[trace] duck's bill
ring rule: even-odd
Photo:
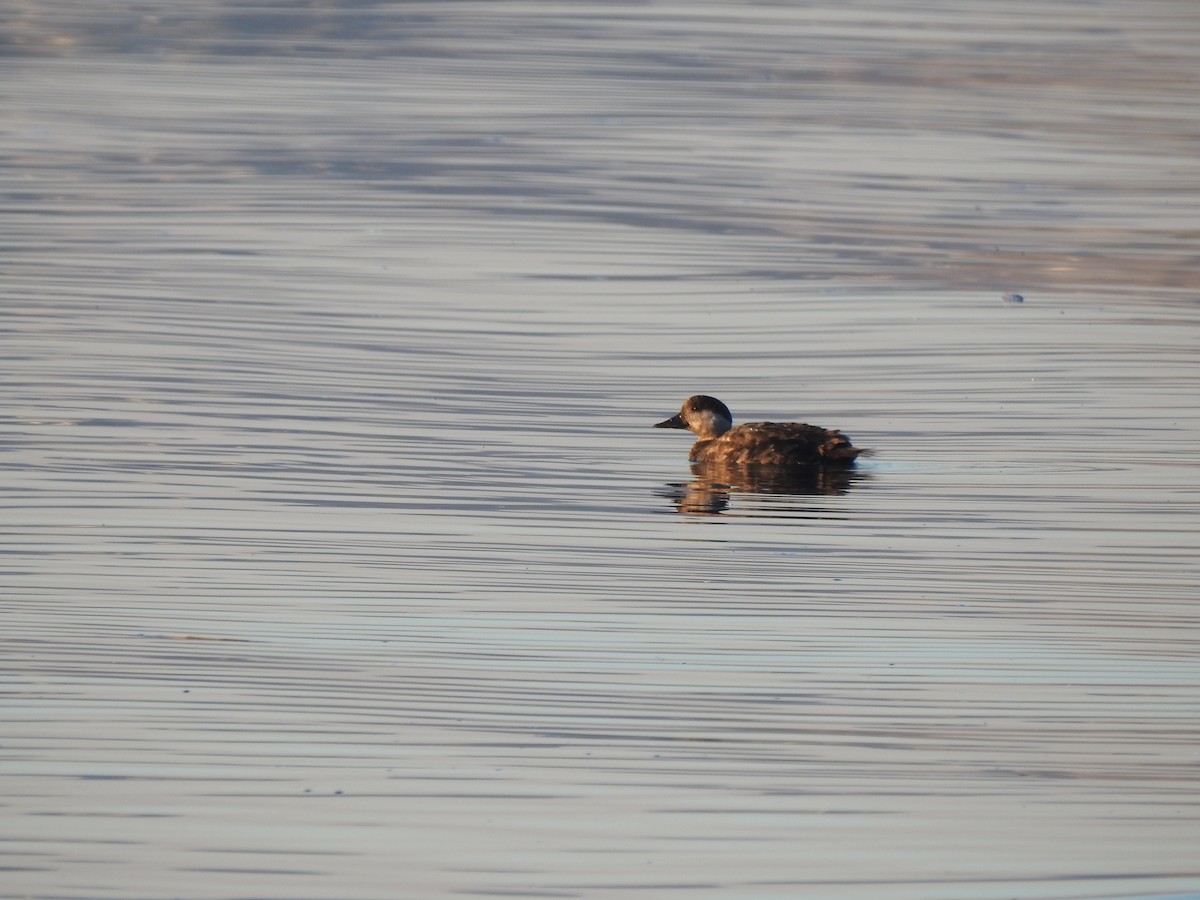
[[[684,423],[680,413],[674,416],[656,424],[652,427],[659,428],[667,428],[687,430],[687,427]]]

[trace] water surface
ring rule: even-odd
[[[138,4],[16,4],[3,46],[3,282],[4,725],[0,725],[3,895],[29,897],[627,897],[1068,898],[1192,896],[1200,892],[1198,496],[1197,15],[1177,3],[895,4],[862,5],[336,3],[288,9],[219,3],[185,13]],[[686,465],[687,435],[650,429],[696,391],[721,396],[739,420],[795,418],[842,429],[874,452],[845,483],[795,486],[704,484]]]

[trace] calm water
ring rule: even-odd
[[[9,3],[0,49],[2,342],[3,710],[0,726],[0,896],[43,898],[254,897],[1166,898],[1200,896],[1200,376],[1200,8],[1173,2],[750,4],[339,3],[188,8],[118,2]],[[838,427],[875,452],[850,480],[802,486],[714,484],[689,472],[686,434],[649,429],[696,391],[717,394],[740,420],[795,418]]]

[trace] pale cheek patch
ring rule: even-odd
[[[693,419],[697,433],[703,435],[718,435],[728,430],[731,425],[728,421],[711,410],[704,410],[696,413]]]

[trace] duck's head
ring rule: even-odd
[[[732,416],[726,405],[714,397],[703,395],[695,395],[686,400],[678,414],[653,426],[657,428],[671,428],[691,431],[703,440],[717,437],[729,430],[732,426]]]

